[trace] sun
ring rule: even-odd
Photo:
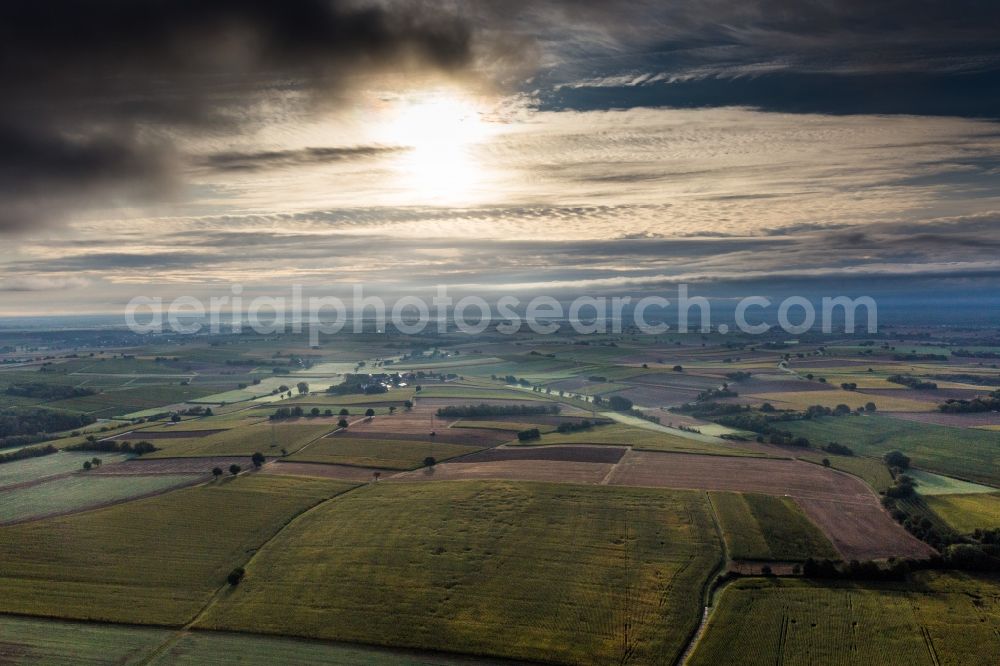
[[[379,133],[381,141],[404,148],[394,165],[394,170],[400,186],[414,203],[454,204],[469,200],[483,176],[482,166],[476,155],[476,148],[490,136],[492,129],[489,123],[483,120],[483,111],[471,100],[452,93],[433,93],[408,98],[395,105],[383,123]]]

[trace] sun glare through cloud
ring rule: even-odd
[[[495,125],[483,119],[485,111],[474,101],[455,92],[435,90],[416,94],[398,101],[387,111],[374,130],[375,138],[387,144],[408,148],[398,155],[393,164],[394,186],[410,205],[458,205],[474,201],[486,175],[481,161],[475,153],[498,131]]]

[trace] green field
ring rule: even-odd
[[[144,664],[162,644],[169,646],[147,663],[179,665],[218,665],[271,666],[277,663],[293,663],[298,665],[379,666],[439,666],[469,663],[443,656],[416,655],[362,646],[353,646],[290,638],[218,632],[186,632],[178,638],[175,630],[159,628],[0,615],[0,663]]]
[[[512,482],[451,482],[438,484],[377,484],[365,487],[307,513],[264,548],[249,564],[244,583],[209,609],[198,626],[290,634],[378,644],[576,663],[618,663],[626,654],[636,663],[672,663],[701,614],[701,587],[721,555],[705,493]]]
[[[180,625],[192,618],[223,583],[230,570],[246,561],[254,550],[274,535],[293,516],[322,500],[353,486],[333,481],[264,475],[249,475],[79,514],[0,528],[0,612],[137,623]]]
[[[297,462],[330,463],[398,470],[409,470],[422,466],[425,458],[429,456],[440,462],[452,458],[481,450],[482,446],[470,446],[429,441],[355,438],[339,435],[321,439],[296,454],[289,456],[286,460]]]
[[[277,664],[286,664],[322,666],[333,664],[337,666],[446,666],[454,664],[470,664],[466,659],[454,659],[441,655],[417,655],[358,645],[354,646],[283,637],[216,632],[194,631],[187,633],[150,663],[166,665],[257,666],[273,666]]]
[[[690,662],[693,666],[742,665],[749,666],[798,665],[851,666],[862,664],[877,666],[935,666],[942,664],[989,666],[996,663],[996,655],[1000,654],[1000,583],[997,579],[924,573],[911,591],[902,586],[845,584],[827,585],[792,579],[741,579],[726,587]]]
[[[136,664],[174,633],[168,629],[145,627],[127,627],[95,623],[86,623],[0,615],[0,663],[37,663]]]
[[[729,557],[733,559],[759,560],[801,561],[810,557],[838,559],[838,554],[829,541],[817,527],[811,523],[793,499],[753,494],[743,494],[724,492],[711,492],[710,496],[724,534]]]
[[[887,466],[882,460],[865,456],[841,456],[819,451],[818,452],[796,456],[801,460],[819,464],[825,459],[830,461],[831,468],[849,473],[860,478],[876,491],[883,492],[894,484],[893,478]]]
[[[924,498],[928,507],[947,524],[960,533],[970,533],[977,529],[987,529],[1000,528],[1000,493],[987,494],[977,493],[967,494],[932,495]]]
[[[705,441],[666,432],[621,424],[594,427],[590,430],[566,434],[554,433],[545,434],[539,439],[522,444],[534,446],[561,444],[593,444],[627,446],[642,450],[680,452],[734,456],[763,456],[763,454],[753,450],[721,442]]]
[[[120,475],[101,475],[81,473],[22,488],[0,492],[0,523],[33,518],[54,514],[72,512],[103,503],[117,502],[187,484],[199,479],[198,475],[177,475],[169,474],[142,476]]]
[[[0,464],[0,488],[74,471],[80,470],[84,461],[90,460],[96,456],[101,458],[104,464],[108,464],[124,460],[126,456],[115,454],[60,451],[59,453]]]
[[[536,428],[543,433],[554,432],[557,426],[546,424],[540,424],[527,422],[463,420],[454,423],[449,427],[454,428],[485,429],[499,430],[520,431]]]
[[[898,449],[910,457],[913,465],[951,476],[990,485],[1000,485],[1000,432],[958,428],[906,421],[875,415],[862,416],[826,417],[810,420],[781,422],[781,429],[807,437],[815,447],[832,441],[848,445],[859,455],[879,457],[891,450]]]
[[[917,482],[916,488],[921,495],[971,494],[976,493],[993,493],[998,492],[997,488],[968,482],[916,469],[910,469],[905,472]]]
[[[234,455],[251,455],[258,451],[270,456],[279,455],[282,447],[291,453],[306,444],[336,429],[336,423],[310,423],[305,419],[302,423],[288,424],[284,423],[274,424],[265,422],[232,428],[212,435],[193,438],[157,439],[154,443],[159,450],[145,457],[151,458]],[[141,433],[136,433],[135,441],[142,440]],[[199,423],[199,427],[209,425],[205,423]]]

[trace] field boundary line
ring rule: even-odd
[[[724,581],[721,586],[718,581],[724,574],[730,559],[719,517],[709,491],[703,491],[709,506],[713,523],[720,546],[720,556],[715,566],[703,584],[701,596],[702,606],[701,620],[689,635],[683,649],[675,662],[675,666],[687,666],[695,650],[706,630],[714,607],[713,600],[717,592],[729,581]]]
[[[226,581],[216,589],[197,613],[179,629],[145,657],[137,661],[138,664],[147,665],[151,663],[166,650],[194,628],[194,626],[204,615],[232,586]],[[241,566],[245,569],[263,549],[288,528],[306,515],[329,502],[333,501],[370,484],[364,483],[355,486],[316,503],[293,516],[283,524],[268,538],[257,547],[246,561]]]

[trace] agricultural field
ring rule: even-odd
[[[938,516],[951,527],[960,533],[970,533],[977,529],[993,529],[1000,528],[1000,493],[975,493],[973,494],[954,494],[934,495],[924,498],[925,504]]]
[[[0,524],[23,521],[51,515],[77,512],[98,506],[126,501],[133,498],[165,491],[194,483],[206,475],[164,474],[145,476],[137,475],[119,476],[77,473],[68,476],[28,486],[0,492]]]
[[[293,462],[326,463],[395,470],[409,470],[424,465],[423,460],[429,456],[441,461],[478,451],[481,447],[463,445],[432,441],[402,440],[362,438],[339,435],[320,439],[302,450],[289,456],[286,460]]]
[[[876,491],[881,493],[893,485],[894,481],[888,467],[882,460],[864,456],[847,456],[831,454],[822,452],[803,454],[796,455],[798,459],[818,464],[823,464],[823,460],[829,461],[831,468],[849,473],[860,478]],[[908,473],[917,472],[912,470]]]
[[[618,662],[625,653],[638,663],[670,663],[677,657],[700,615],[700,589],[721,555],[706,496],[702,493],[509,482],[454,482],[443,484],[375,483],[308,512],[266,546],[247,566],[246,580],[232,594],[218,600],[198,621],[197,627],[257,631],[416,648],[443,649],[486,655],[573,663]],[[572,566],[565,566],[565,553],[573,552]]]
[[[1000,431],[989,429],[997,412],[942,413],[935,401],[983,394],[999,375],[984,362],[956,356],[925,363],[892,358],[901,348],[951,348],[945,344],[861,345],[732,338],[719,335],[492,336],[475,339],[452,333],[416,339],[395,335],[346,336],[313,347],[304,336],[222,335],[148,344],[91,357],[35,358],[0,371],[0,395],[11,443],[0,455],[50,443],[60,449],[96,438],[95,449],[147,440],[160,450],[144,455],[69,451],[0,463],[0,663],[77,661],[170,664],[477,664],[523,662],[563,664],[979,663],[962,638],[990,648],[1000,582],[958,571],[945,538],[963,541],[962,549],[991,537],[975,530],[1000,527]],[[700,398],[724,405],[771,403],[780,409],[876,403],[878,411],[860,416],[781,420],[774,427],[811,440],[805,447],[757,442],[758,434],[712,422],[706,412],[669,409],[725,382],[740,395]],[[801,573],[805,559],[877,563],[935,557],[945,572],[914,571],[893,584],[807,579]],[[895,448],[909,456],[916,493],[883,502],[896,484],[882,455]],[[333,382],[362,380],[368,372],[389,391],[335,395],[325,390]],[[916,390],[887,380],[896,373],[937,380],[939,389]],[[588,402],[594,395],[631,397],[634,409]],[[63,387],[90,387],[101,392],[56,400],[31,397],[17,384],[38,396],[73,395]],[[438,409],[481,406],[477,417],[439,416]],[[121,417],[78,426],[62,414]],[[585,431],[558,433],[559,425],[600,421]],[[828,441],[848,445],[855,455],[825,453]],[[559,413],[521,414],[519,407],[557,406]],[[59,432],[39,433],[30,419],[61,425]],[[272,419],[278,409],[297,407],[304,416]],[[712,587],[724,571],[745,577]],[[95,456],[104,464],[84,473],[81,463]],[[541,437],[521,442],[517,433],[535,428]],[[34,416],[23,409],[75,409]],[[266,457],[259,469],[250,458],[257,451]]]
[[[181,625],[192,619],[226,580],[227,572],[247,561],[249,554],[273,536],[291,518],[321,501],[354,487],[347,483],[317,479],[260,475],[232,478],[93,511],[0,528],[0,586],[5,590],[0,600],[0,612],[141,624]]]
[[[847,443],[858,455],[878,457],[891,450],[900,450],[911,458],[913,466],[981,484],[1000,486],[1000,433],[967,428],[957,428],[924,423],[916,423],[879,415],[827,417],[809,420],[783,422],[782,429],[807,438],[815,445],[831,442]]]
[[[31,458],[0,464],[0,490],[14,486],[38,481],[50,477],[67,474],[81,470],[84,461],[91,460],[95,455],[100,456],[104,464],[111,464],[125,460],[126,456],[118,454],[61,451],[54,454],[35,458]],[[0,449],[0,453],[6,453]]]
[[[681,430],[675,434],[661,430],[621,424],[597,426],[589,430],[570,433],[546,433],[539,439],[517,444],[534,446],[545,445],[566,445],[587,444],[621,446],[629,446],[639,450],[679,452],[726,456],[762,456],[767,455],[758,449],[727,443],[723,440],[705,441],[706,438],[688,437]]]
[[[791,498],[752,494],[722,493],[711,493],[711,500],[721,525],[729,557],[733,559],[758,560],[802,561],[810,557],[836,559],[838,554],[829,541],[817,527],[813,525]]]
[[[785,579],[754,579],[734,581],[721,592],[707,629],[690,659],[692,666],[737,664],[749,666],[780,663],[791,666],[816,664],[853,666],[857,664],[915,666],[946,664],[992,665],[1000,651],[1000,637],[995,630],[1000,624],[1000,583],[991,578],[925,573],[918,575],[914,585],[827,584]]]
[[[310,423],[307,418],[303,423],[281,424],[263,422],[231,428],[205,436],[159,438],[150,440],[159,450],[147,455],[147,458],[210,456],[252,455],[255,451],[268,455],[280,455],[281,449],[285,449],[290,453],[336,429],[336,424],[326,423]],[[135,440],[144,439],[141,432],[136,434]]]
[[[813,405],[819,405],[833,409],[840,404],[845,404],[852,409],[865,406],[869,402],[873,402],[879,411],[888,412],[912,412],[933,411],[936,403],[909,398],[907,390],[901,389],[875,394],[858,391],[846,391],[839,389],[827,390],[791,392],[762,393],[745,396],[761,402],[771,402],[776,408],[804,410]]]

